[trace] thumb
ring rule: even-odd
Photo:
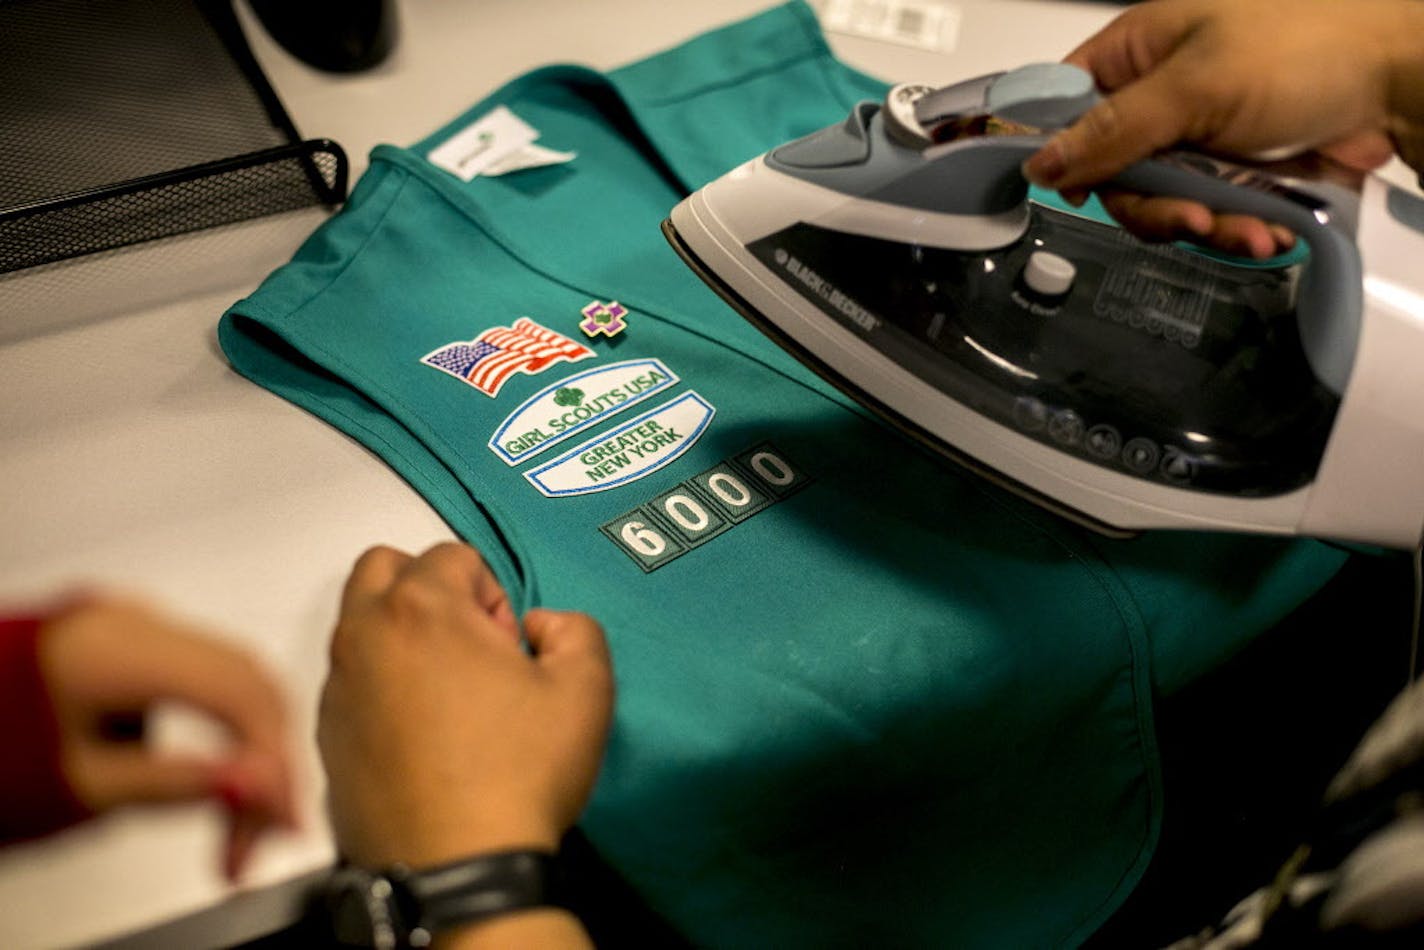
[[[611,659],[603,629],[592,617],[582,613],[537,608],[526,612],[524,619],[524,631],[537,662],[546,668],[580,667],[601,674],[608,678],[611,687]]]
[[[1390,137],[1382,131],[1366,130],[1334,141],[1321,146],[1318,151],[1334,161],[1356,171],[1372,171],[1388,163],[1396,154],[1396,149]]]
[[[154,804],[201,800],[214,794],[216,777],[213,763],[191,756],[155,756],[140,746],[92,748],[80,754],[69,771],[76,795],[95,811],[131,804]]]
[[[1412,122],[1410,123],[1401,123],[1391,132],[1390,139],[1401,160],[1424,180],[1424,123]]]
[[[1192,119],[1191,107],[1183,107],[1184,98],[1178,91],[1172,66],[1168,64],[1098,102],[1072,125],[1058,133],[1023,164],[1024,177],[1037,186],[1059,190],[1087,188],[1102,183],[1130,165],[1186,138]]]

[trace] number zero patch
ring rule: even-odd
[[[786,460],[786,455],[765,442],[685,481],[599,527],[602,532],[648,574],[694,548],[722,534],[804,486],[810,478]]]

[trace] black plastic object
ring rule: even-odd
[[[394,47],[398,33],[395,0],[249,0],[252,9],[272,37],[292,55],[319,69],[334,72],[352,72],[365,70],[381,63]]]
[[[1299,266],[1255,267],[1218,262],[1171,246],[1140,245],[1115,227],[1033,204],[1026,236],[1004,249],[967,253],[865,237],[798,223],[749,244],[747,250],[790,288],[869,346],[959,403],[1016,432],[1094,465],[1175,488],[1242,497],[1269,497],[1294,490],[1314,479],[1340,400],[1317,380],[1305,358],[1297,329]],[[1021,283],[1030,256],[1041,249],[1057,252],[1077,266],[1072,288],[1059,300],[1032,299]]]
[[[345,199],[348,161],[338,145],[324,140],[303,142],[253,58],[227,0],[0,0],[0,274],[70,257],[317,204],[336,205]]]

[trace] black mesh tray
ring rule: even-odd
[[[228,0],[0,0],[0,274],[92,252],[317,204],[334,205],[345,199],[348,161],[339,146],[327,140],[302,141],[248,49]]]

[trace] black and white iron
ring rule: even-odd
[[[1219,211],[1252,215],[1287,227],[1299,237],[1297,253],[1264,264],[1138,241],[1110,222],[1034,196],[1019,169],[1053,129],[1067,125],[1096,100],[1090,77],[1067,65],[1034,65],[938,89],[897,85],[882,103],[862,103],[842,122],[748,161],[680,202],[662,226],[672,245],[705,281],[772,338],[860,402],[937,450],[1080,522],[1110,533],[1169,528],[1308,535],[1409,549],[1419,546],[1424,524],[1424,200],[1375,176],[1293,176],[1175,152],[1136,165],[1115,180],[1123,188],[1196,199]]]

